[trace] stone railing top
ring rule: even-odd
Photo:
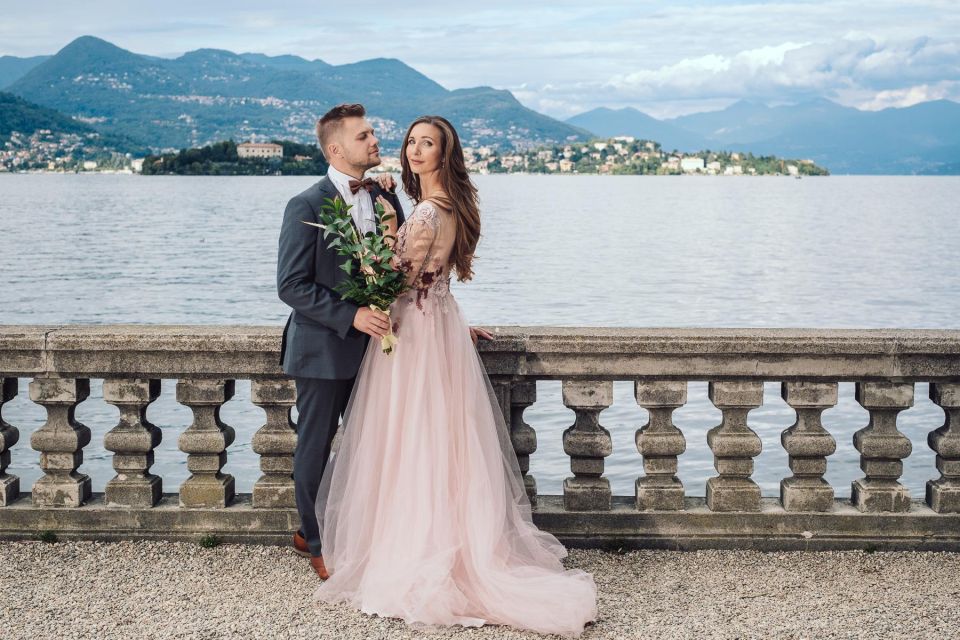
[[[699,378],[740,377],[783,379],[787,378],[960,380],[960,330],[899,329],[686,328],[588,328],[503,326],[487,328],[497,335],[494,341],[481,343],[480,351],[489,373],[520,376],[614,378],[653,377]],[[117,325],[0,325],[0,375],[17,376],[43,375],[89,377],[128,376],[178,377],[183,376],[256,377],[283,375],[277,362],[282,326],[121,324]]]
[[[563,352],[594,353],[643,353],[698,354],[793,353],[828,355],[919,353],[960,354],[960,330],[898,329],[816,329],[794,328],[614,328],[509,326],[492,328],[497,334],[497,342],[485,345],[485,351]]]

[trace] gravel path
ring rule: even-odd
[[[98,542],[0,542],[0,637],[5,640],[82,639],[266,639],[309,638],[354,639],[405,638],[512,639],[544,637],[499,627],[455,629],[429,635],[410,630],[400,621],[367,616],[343,606],[312,605],[309,599],[317,582],[306,560],[286,548],[230,545],[207,549],[191,543],[151,542],[102,543]],[[585,631],[583,638],[711,639],[716,638],[960,638],[960,555],[927,552],[919,553],[808,552],[766,553],[739,551],[666,552],[649,551],[620,554],[573,550],[566,563],[593,573],[600,589],[599,621]]]

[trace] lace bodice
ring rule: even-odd
[[[432,295],[441,303],[441,308],[446,311],[446,299],[449,294],[450,268],[449,261],[455,238],[455,225],[448,212],[441,210],[428,199],[418,203],[397,234],[396,252],[400,260],[400,266],[407,274],[407,281],[411,288],[399,301],[409,304],[414,302],[419,310],[426,312],[422,302]]]

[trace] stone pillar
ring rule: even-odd
[[[119,424],[105,435],[104,445],[107,450],[114,452],[113,465],[118,474],[105,485],[105,501],[108,506],[141,507],[152,507],[160,500],[162,493],[162,479],[148,471],[154,462],[154,449],[162,440],[161,430],[149,422],[146,416],[148,406],[159,397],[161,386],[160,379],[105,379],[103,385],[103,400],[118,407],[120,412]]]
[[[235,482],[233,476],[221,472],[227,458],[226,449],[235,439],[235,430],[221,421],[219,415],[220,407],[234,395],[235,385],[234,380],[184,379],[177,382],[176,392],[178,402],[190,407],[194,414],[193,424],[180,435],[178,442],[180,450],[188,454],[187,465],[192,475],[180,486],[180,507],[194,507],[223,508],[231,502],[235,493]]]
[[[296,399],[295,381],[288,379],[251,380],[251,402],[263,408],[266,414],[266,423],[253,435],[252,448],[260,456],[260,467],[263,474],[253,486],[252,504],[254,508],[296,508],[293,474],[294,453],[297,441],[297,435],[291,415]]]
[[[929,398],[943,409],[946,415],[944,425],[928,434],[928,445],[937,453],[936,466],[942,475],[939,479],[928,481],[926,485],[926,501],[931,509],[939,513],[960,513],[960,383],[931,383],[929,389]]]
[[[793,476],[782,480],[780,484],[781,503],[786,511],[806,511],[825,512],[833,509],[834,489],[823,478],[827,468],[827,457],[836,451],[836,441],[822,426],[821,416],[824,410],[836,405],[838,398],[838,383],[800,382],[783,382],[781,386],[781,396],[797,413],[796,421],[781,434],[781,442],[789,457],[789,466]]]
[[[5,422],[2,417],[2,408],[5,403],[13,399],[18,394],[18,378],[0,378],[0,507],[7,506],[19,497],[19,477],[5,472],[11,461],[10,449],[19,441],[19,432],[17,428]]]
[[[713,511],[760,511],[760,487],[751,479],[754,468],[753,458],[760,454],[763,446],[758,435],[747,426],[747,415],[750,410],[760,406],[763,400],[763,385],[761,381],[733,380],[709,382],[708,393],[710,401],[722,411],[722,423],[708,432],[707,442],[714,455],[714,465],[719,475],[708,479],[706,487],[706,500],[708,508]]]
[[[513,382],[511,386],[510,401],[511,412],[510,427],[511,442],[517,457],[527,495],[532,506],[536,504],[537,496],[537,490],[535,478],[529,474],[529,457],[537,450],[537,435],[535,430],[523,420],[523,412],[536,401],[536,382],[532,380],[519,380]]]
[[[612,497],[609,480],[602,477],[604,466],[604,458],[612,453],[612,440],[609,432],[599,424],[599,413],[613,403],[612,381],[572,381],[564,380],[562,384],[562,396],[564,405],[576,412],[575,423],[563,432],[563,449],[571,458],[571,467],[574,477],[565,479],[563,486],[564,509],[572,511],[610,510],[612,506]]]
[[[91,435],[90,429],[75,420],[75,407],[89,396],[89,379],[53,378],[35,378],[29,385],[30,400],[46,408],[48,416],[46,423],[31,435],[31,447],[40,452],[40,465],[45,473],[32,487],[32,504],[39,506],[78,507],[91,497],[91,479],[77,470],[83,461],[83,447],[90,443]]]
[[[672,422],[672,413],[687,401],[687,381],[636,381],[634,390],[637,403],[649,412],[649,421],[635,433],[636,446],[642,457],[645,476],[638,478],[635,485],[636,506],[638,510],[682,510],[684,506],[684,487],[676,475],[679,455],[686,451],[685,439],[682,433]]]
[[[493,392],[501,411],[501,415],[508,429],[510,428],[511,414],[511,397],[512,381],[510,377],[504,376],[492,376],[490,379]]]
[[[870,414],[868,425],[854,434],[852,442],[861,455],[860,466],[866,476],[852,482],[851,502],[862,512],[904,512],[909,510],[910,498],[908,490],[898,481],[903,469],[902,459],[908,457],[912,450],[911,441],[897,429],[896,420],[899,412],[913,405],[914,387],[912,383],[870,382],[857,382],[855,396],[857,400]]]

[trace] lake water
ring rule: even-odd
[[[662,327],[958,328],[960,322],[959,177],[869,177],[789,178],[538,176],[476,176],[482,200],[483,232],[472,282],[453,286],[456,297],[473,324]],[[82,175],[0,175],[0,324],[110,323],[283,324],[289,311],[275,292],[276,245],[286,199],[310,185],[316,178],[259,178],[155,177]],[[573,412],[561,406],[558,382],[538,383],[538,401],[524,416],[538,430],[539,446],[530,463],[542,493],[558,494],[570,463],[562,451],[561,432],[573,422]],[[616,494],[629,495],[643,468],[632,437],[646,419],[625,382],[615,384],[615,404],[601,414],[601,423],[613,433],[614,451],[606,471]],[[706,397],[706,383],[690,383],[688,403],[674,414],[689,443],[678,472],[690,495],[704,495],[706,478],[715,475],[705,433],[721,419]],[[750,424],[764,441],[754,477],[766,495],[777,495],[780,478],[791,475],[778,438],[795,414],[779,397],[779,383],[768,383],[763,407],[750,412]],[[838,405],[824,413],[824,423],[839,442],[826,476],[841,496],[849,495],[849,482],[861,476],[851,434],[867,423],[868,415],[853,399],[853,383],[842,383]],[[900,428],[914,443],[914,454],[906,461],[903,482],[920,498],[927,479],[938,477],[925,435],[943,423],[943,412],[927,399],[927,384],[917,384],[914,407],[900,414]],[[161,398],[148,409],[148,418],[164,430],[154,469],[170,493],[188,476],[184,455],[176,450],[177,437],[191,422],[191,412],[174,401],[174,381],[164,381]],[[239,431],[224,471],[236,476],[238,491],[249,492],[260,473],[249,439],[263,421],[263,412],[249,402],[249,382],[238,382],[236,397],[224,406],[221,417]],[[91,475],[96,492],[112,477],[111,454],[102,448],[103,435],[117,423],[118,410],[102,401],[100,381],[93,381],[91,398],[78,407],[77,418],[95,432],[80,470]],[[29,448],[29,434],[45,421],[44,409],[29,402],[24,380],[18,397],[4,408],[3,417],[22,431],[10,468],[27,491],[39,474],[38,453]]]

